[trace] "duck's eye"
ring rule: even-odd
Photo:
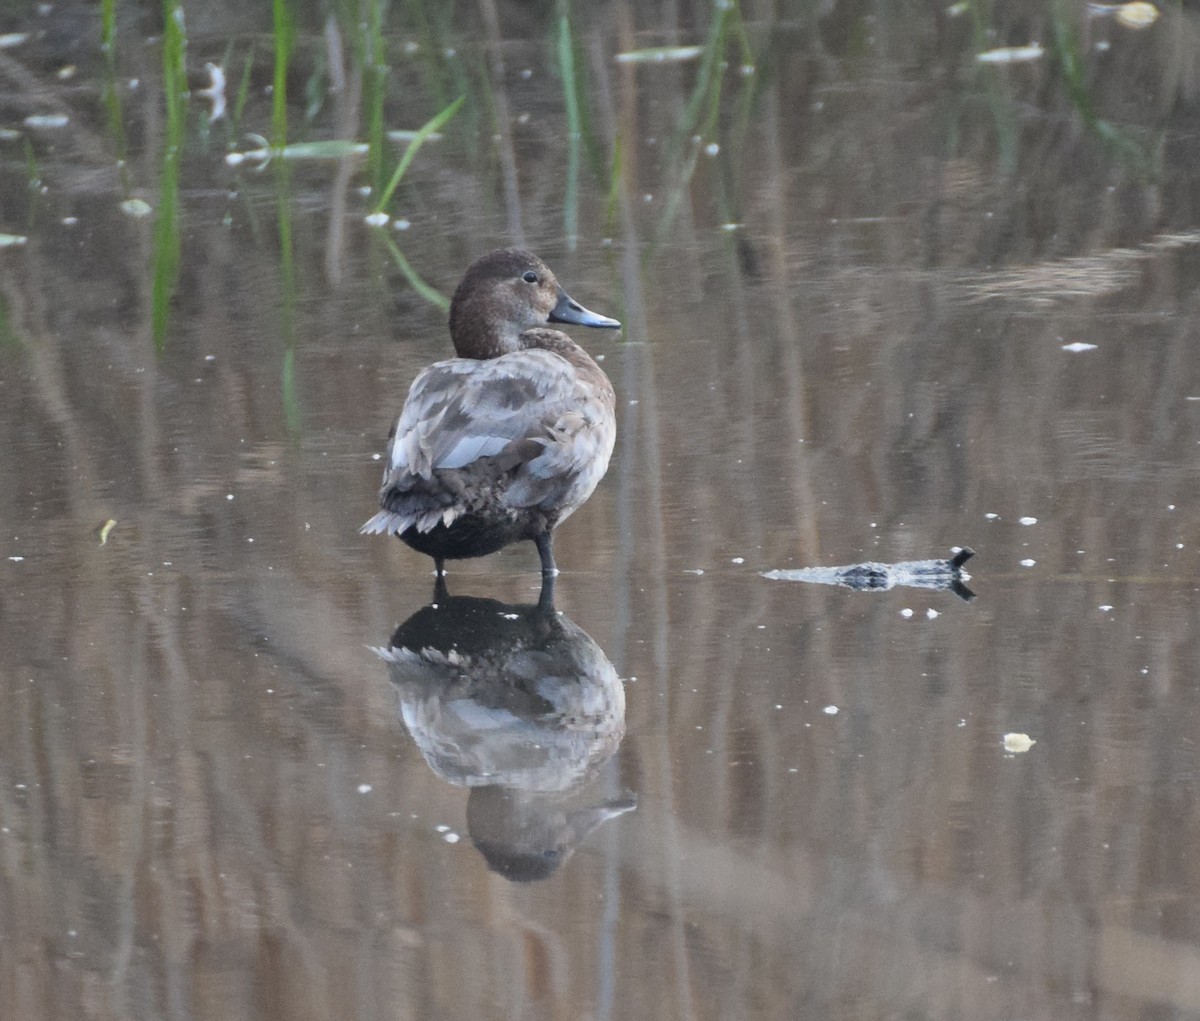
[[[532,284],[538,283],[538,276],[535,271],[529,270],[524,273],[522,279],[526,282]]]

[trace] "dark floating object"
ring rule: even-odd
[[[636,799],[626,792],[617,798],[597,787],[598,770],[616,751],[625,733],[625,700],[622,680],[599,646],[569,618],[553,610],[545,589],[538,605],[511,605],[491,599],[449,596],[440,578],[433,603],[419,610],[395,631],[386,649],[373,650],[387,663],[389,676],[398,693],[401,719],[430,768],[446,782],[471,789],[467,802],[468,832],[491,869],[513,881],[532,882],[554,874],[595,827],[636,807]]]
[[[936,559],[898,562],[893,564],[870,562],[846,566],[825,568],[821,567],[763,572],[763,577],[771,579],[838,585],[860,591],[881,591],[900,586],[952,591],[965,601],[973,600],[977,596],[963,583],[971,577],[963,570],[963,566],[976,552],[968,547],[962,547],[949,559]]]
[[[381,509],[359,531],[397,535],[412,548],[433,558],[440,576],[446,560],[485,556],[517,541],[532,540],[538,549],[544,577],[557,573],[552,550],[552,530],[583,504],[606,472],[616,434],[615,397],[611,383],[595,361],[565,333],[547,327],[552,322],[615,330],[620,322],[585,309],[564,291],[549,268],[534,254],[518,248],[493,251],[472,264],[452,298],[449,326],[457,357],[428,366],[416,378],[391,436],[379,501]]]

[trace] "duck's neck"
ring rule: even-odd
[[[519,350],[526,345],[522,344],[520,329],[509,321],[499,318],[485,318],[481,321],[477,321],[477,328],[455,330],[452,323],[452,337],[458,357],[484,360],[498,357],[504,354]]]

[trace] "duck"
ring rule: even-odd
[[[378,512],[359,529],[361,533],[394,535],[434,561],[436,578],[445,577],[445,561],[485,556],[511,544],[529,539],[537,547],[544,584],[559,574],[553,551],[553,531],[589,498],[607,470],[616,438],[615,395],[611,382],[595,360],[567,334],[547,324],[569,324],[602,329],[620,329],[620,321],[588,310],[568,295],[547,265],[535,254],[519,247],[490,251],[470,265],[454,293],[449,310],[449,329],[456,356],[430,365],[417,375],[389,437]]]

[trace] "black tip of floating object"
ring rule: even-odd
[[[975,555],[975,551],[968,547],[963,547],[952,558],[948,563],[953,573],[952,579],[949,586],[950,590],[964,601],[969,602],[976,598],[976,594],[962,582],[960,574],[963,564]]]

